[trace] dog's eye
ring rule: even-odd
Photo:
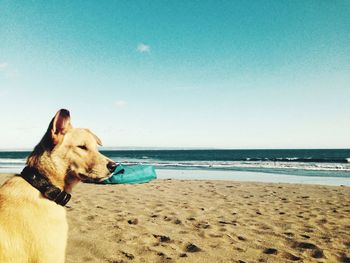
[[[77,146],[77,147],[83,150],[87,150],[87,147],[84,145],[81,145]]]

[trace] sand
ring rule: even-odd
[[[94,185],[81,183],[75,188],[67,208],[69,225],[70,225],[66,263],[85,262],[227,262],[350,262],[350,187],[328,186],[221,181],[156,180],[150,183],[137,185]],[[1,176],[1,184],[7,176]]]

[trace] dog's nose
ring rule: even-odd
[[[107,166],[108,170],[112,173],[114,172],[117,166],[117,163],[111,161],[109,162],[108,162]]]

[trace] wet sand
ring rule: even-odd
[[[79,184],[74,190],[67,209],[70,228],[66,262],[234,262],[350,262],[350,187],[285,184],[274,184],[247,182],[218,181],[156,180],[150,183],[137,185],[103,185]],[[1,176],[1,184],[7,176]]]

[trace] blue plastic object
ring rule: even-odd
[[[124,166],[120,164],[116,167],[116,168],[111,177],[99,183],[104,184],[131,184],[144,183],[148,182],[157,178],[154,167],[150,165],[136,165]]]

